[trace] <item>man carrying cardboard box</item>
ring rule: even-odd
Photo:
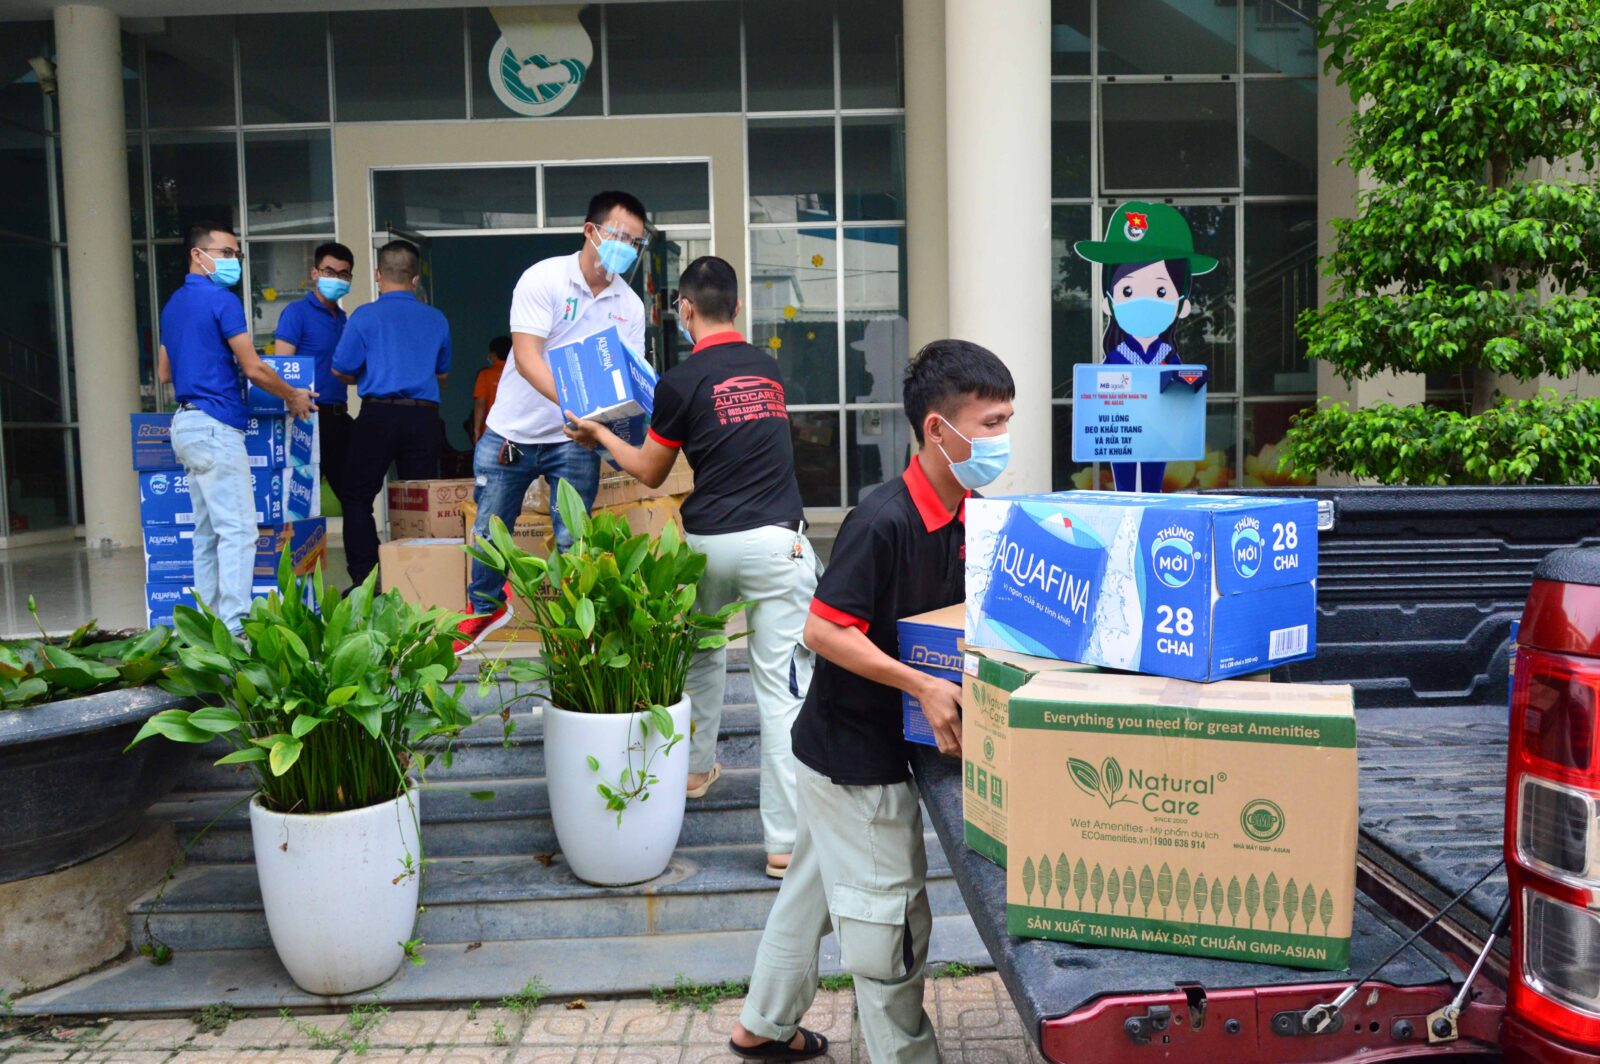
[[[694,339],[693,355],[664,374],[656,387],[651,425],[642,447],[627,444],[605,423],[569,416],[568,435],[587,447],[604,446],[618,464],[650,488],[665,482],[681,450],[695,471],[695,488],[681,508],[689,546],[707,556],[707,569],[699,584],[698,609],[709,614],[738,599],[751,603],[750,665],[761,724],[761,810],[769,876],[783,877],[795,840],[795,771],[789,735],[810,682],[813,658],[801,640],[816,582],[817,559],[806,536],[782,379],[775,359],[746,342],[733,325],[739,309],[738,280],[732,265],[709,255],[687,265],[679,280],[678,320]],[[720,649],[697,655],[686,682],[693,720],[688,786],[690,798],[702,797],[720,774],[715,758],[726,677],[726,650]]]
[[[599,484],[599,457],[566,438],[555,382],[545,351],[614,327],[634,352],[643,352],[645,315],[643,303],[626,282],[647,242],[645,206],[635,197],[622,191],[604,191],[591,198],[579,252],[539,261],[524,273],[514,289],[510,314],[511,348],[483,434],[476,442],[473,459],[477,520],[468,532],[468,542],[487,537],[494,516],[513,527],[530,484],[543,476],[549,483],[553,500],[557,480],[571,481],[587,509],[592,508]],[[456,653],[467,651],[511,620],[504,576],[475,561],[472,565],[468,607],[474,614],[461,623]],[[571,534],[552,505],[558,547],[570,546]]]
[[[274,355],[308,354],[315,359],[315,390],[318,396],[318,430],[320,438],[320,466],[336,498],[343,490],[346,459],[353,422],[348,412],[348,386],[334,375],[332,365],[333,355],[348,318],[338,301],[350,291],[354,258],[348,246],[332,241],[315,247],[310,278],[311,287],[306,296],[285,308],[274,330]]]

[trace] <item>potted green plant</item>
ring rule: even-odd
[[[345,597],[323,584],[320,571],[307,583],[293,575],[287,552],[278,569],[278,592],[253,603],[240,640],[208,609],[177,608],[174,622],[183,644],[165,688],[206,701],[204,708],[161,712],[148,721],[133,743],[158,735],[183,743],[206,743],[220,736],[235,748],[216,763],[249,766],[260,788],[250,804],[252,839],[265,912],[274,948],[296,984],[315,995],[347,994],[382,983],[413,953],[422,863],[419,784],[431,759],[448,753],[448,741],[473,721],[447,683],[458,665],[451,646],[457,615],[410,605],[396,591],[375,595],[375,574]]]
[[[598,885],[620,885],[653,879],[665,869],[676,846],[684,814],[688,758],[689,705],[683,686],[695,652],[727,645],[726,624],[745,604],[735,603],[710,616],[695,611],[696,588],[707,564],[669,524],[657,539],[633,533],[625,519],[603,512],[590,518],[572,485],[560,482],[557,501],[575,539],[570,549],[543,559],[518,548],[502,522],[492,521],[490,539],[468,547],[476,559],[504,574],[531,614],[541,645],[541,660],[507,663],[504,671],[513,682],[540,685],[551,705],[544,710],[544,743],[550,808],[562,854],[575,876]]]

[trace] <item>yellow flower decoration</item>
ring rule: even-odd
[[[773,282],[769,280],[765,283],[764,287],[769,290],[773,288]]]
[[[809,341],[813,341],[816,339],[816,335],[815,331],[808,331],[806,334],[806,339]]]
[[[782,346],[782,341],[781,337],[774,335],[767,342],[768,349],[779,350]]]
[[[794,320],[798,312],[796,307],[792,305],[784,306],[783,315],[787,320]]]
[[[811,264],[815,267],[819,268],[823,266],[825,261],[824,256],[820,254],[815,254],[811,260]]]
[[[270,302],[276,302],[278,295],[277,290],[273,287],[265,287],[262,291],[263,301]]]

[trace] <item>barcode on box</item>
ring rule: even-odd
[[[1305,653],[1308,647],[1309,625],[1300,625],[1292,627],[1274,630],[1270,632],[1269,661]]]

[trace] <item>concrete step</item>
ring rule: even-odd
[[[519,991],[529,979],[540,978],[554,998],[619,996],[648,993],[653,987],[670,987],[679,976],[701,985],[748,979],[761,932],[745,930],[619,937],[569,938],[425,946],[423,967],[404,966],[390,982],[370,991],[342,998],[315,997],[295,988],[271,949],[177,950],[168,964],[158,967],[134,956],[63,985],[15,1000],[16,1015],[119,1016],[146,1014],[191,1014],[208,1005],[225,1002],[240,1010],[332,1006],[378,1001],[389,1007],[482,1003],[487,1006]],[[930,969],[952,961],[980,968],[993,966],[969,916],[935,916],[929,949]],[[820,970],[828,975],[839,971],[837,944],[830,935],[820,949]]]
[[[613,888],[592,886],[577,879],[558,854],[547,864],[531,855],[440,859],[429,867],[418,935],[428,943],[457,943],[543,939],[637,936],[752,930],[763,928],[781,882],[764,875],[765,859],[760,845],[679,847],[665,873],[644,884]],[[251,864],[197,865],[179,872],[158,902],[153,891],[129,907],[130,941],[141,943],[147,913],[152,934],[176,950],[252,949],[271,945],[254,868]],[[966,909],[935,836],[928,835],[930,903],[937,915],[964,914]]]

